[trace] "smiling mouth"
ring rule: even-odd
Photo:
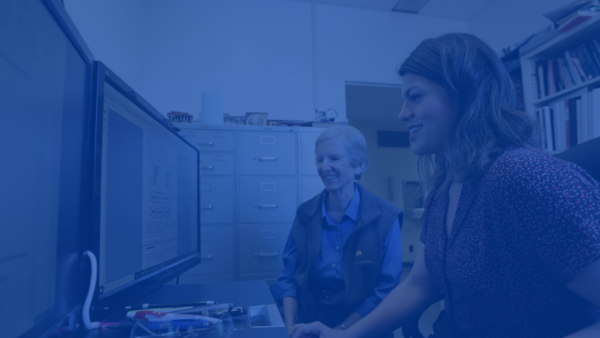
[[[422,125],[420,125],[412,127],[409,131],[409,134],[412,134],[417,131],[421,129],[422,127]]]
[[[322,177],[327,180],[335,179],[339,176],[335,175],[326,175]]]

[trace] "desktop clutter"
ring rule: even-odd
[[[284,327],[284,323],[279,315],[276,305],[253,306],[245,308],[237,306],[233,303],[219,303],[215,301],[199,301],[201,302],[170,304],[143,304],[124,307],[116,310],[108,307],[92,308],[92,315],[102,318],[106,317],[106,313],[113,311],[115,313],[107,317],[110,321],[98,322],[98,329],[107,332],[111,331],[124,334],[130,337],[180,337],[184,338],[203,337],[231,337],[235,332],[257,328]],[[59,333],[67,329],[62,327],[55,333]]]
[[[347,124],[338,120],[338,112],[334,109],[330,108],[326,110],[315,109],[315,115],[313,121],[295,120],[278,120],[268,119],[268,112],[247,112],[242,116],[233,116],[226,113],[222,113],[221,106],[221,102],[218,92],[203,91],[202,94],[201,112],[196,120],[194,120],[194,115],[190,113],[178,111],[171,111],[166,114],[170,122],[175,123],[190,123],[213,124],[247,125],[256,126],[281,126],[328,127],[338,124]]]

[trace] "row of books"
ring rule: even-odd
[[[542,149],[549,152],[559,152],[565,150],[578,144],[600,136],[600,88],[597,88],[592,91],[567,99],[561,99],[547,106],[541,108],[536,111],[535,115],[541,127],[540,142]]]
[[[553,59],[536,61],[536,71],[535,76],[537,80],[537,88],[537,93],[533,93],[535,98],[539,99],[576,86],[600,76],[600,44],[596,39],[587,43],[583,43],[573,50],[568,50],[564,52],[564,57]]]

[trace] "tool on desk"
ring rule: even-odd
[[[191,327],[196,329],[203,328],[207,328],[215,324],[211,322],[195,320],[171,320],[173,321],[161,322],[147,322],[143,324],[140,323],[136,325],[143,325],[147,329],[153,331],[165,331],[178,329],[182,331],[187,330]],[[102,322],[101,327],[105,329],[124,331],[131,331],[136,324],[136,322],[126,321],[121,322],[103,323]]]
[[[232,303],[228,303],[224,304],[220,304],[207,306],[195,307],[164,308],[157,308],[141,310],[136,310],[127,312],[127,318],[137,318],[136,315],[138,313],[142,313],[147,314],[151,312],[162,313],[174,313],[185,314],[202,313],[210,311],[214,311],[223,310],[228,311],[236,304]]]
[[[222,312],[218,310],[214,312],[216,313],[215,314],[227,313],[232,317],[241,316],[239,315],[244,315],[247,313],[246,309],[245,309],[241,307],[233,307],[229,309],[226,309],[228,310]]]
[[[182,314],[189,313],[197,313],[201,312],[210,311],[220,310],[233,308],[235,305],[235,303],[225,303],[223,304],[219,304],[208,306],[197,307],[187,308],[170,311],[168,312],[173,313],[178,313]]]
[[[147,311],[130,311],[127,315],[128,319],[129,318],[151,322],[163,322],[177,320],[200,320],[213,323],[218,323],[219,319],[214,318],[206,316],[198,315],[181,314],[177,313],[171,313],[156,311]]]
[[[161,304],[153,304],[147,303],[139,305],[132,305],[126,306],[122,308],[110,307],[93,307],[91,311],[99,311],[122,310],[138,310],[156,308],[172,308],[189,307],[193,307],[211,305],[217,304],[217,301],[201,301],[197,302],[185,303]]]

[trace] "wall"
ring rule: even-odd
[[[179,0],[85,1],[65,0],[67,9],[97,59],[104,62],[160,111],[165,113],[173,109],[199,115],[202,91],[215,91],[220,94],[223,112],[232,115],[242,115],[246,112],[268,112],[271,119],[289,119],[312,120],[315,109],[335,108],[345,118],[344,81],[399,83],[395,70],[412,49],[424,38],[452,31],[467,31],[466,22],[424,17],[408,14],[323,5],[314,5],[304,2],[272,0]]]
[[[145,26],[146,14],[143,0],[110,0],[96,1],[86,0],[64,0],[65,7],[96,59],[104,63],[135,90],[144,96],[143,75],[143,62],[145,51],[146,30]]]
[[[144,60],[146,93],[158,110],[162,112],[173,110],[198,113],[201,106],[201,92],[206,90],[218,92],[221,99],[223,112],[232,115],[242,115],[246,112],[267,112],[270,119],[313,119],[311,17],[310,4],[290,1],[255,0],[213,0],[195,1],[191,0],[165,1],[146,1],[148,26],[145,33],[148,37],[147,52]]]
[[[361,180],[360,183],[376,195],[384,198],[404,210],[404,203],[402,185],[403,180],[407,180],[418,181],[417,163],[418,157],[412,153],[411,148],[384,148],[377,147],[377,130],[389,130],[398,131],[406,129],[398,125],[382,122],[369,122],[361,121],[353,122],[351,119],[351,124],[361,131],[365,137],[370,161],[369,168]],[[420,219],[411,219],[405,218],[402,233],[402,239],[403,261],[413,262],[416,256],[416,252],[419,241],[420,229]],[[394,180],[393,191],[394,199],[390,200],[388,181],[390,175]],[[409,252],[411,244],[413,247],[413,252]]]
[[[318,109],[335,108],[341,116],[346,117],[345,98],[345,81],[370,82],[388,84],[400,84],[400,79],[396,72],[400,64],[423,39],[451,32],[467,32],[467,22],[426,17],[410,14],[359,9],[347,7],[320,5],[314,5],[315,49],[315,103]]]
[[[492,46],[495,50],[499,51],[518,42],[523,40],[552,23],[541,14],[550,10],[564,6],[573,2],[573,0],[494,0],[468,21],[469,32],[479,37]]]

